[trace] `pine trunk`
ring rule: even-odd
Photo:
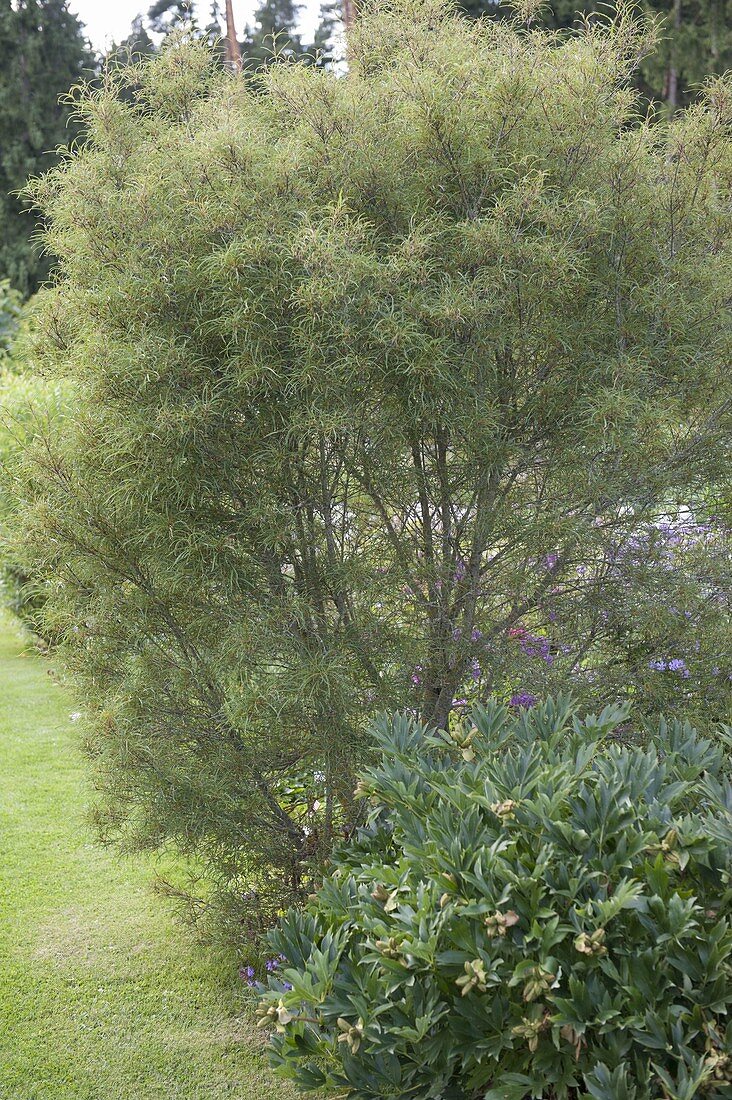
[[[241,69],[242,61],[240,48],[237,36],[233,10],[232,0],[226,0],[226,24],[227,28],[226,41],[226,55],[227,61],[233,70],[238,71]]]

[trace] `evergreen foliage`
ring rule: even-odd
[[[33,370],[28,357],[31,304],[21,314],[19,294],[6,284],[0,284],[0,581],[4,602],[33,633],[47,642],[54,641],[43,620],[42,610],[52,578],[38,576],[21,543],[13,540],[19,502],[16,479],[24,454],[34,440],[46,435],[51,424],[55,430],[62,430],[62,419],[69,410],[68,388],[55,381],[45,379]]]
[[[713,82],[698,105],[669,124],[643,123],[627,83],[644,44],[631,20],[587,28],[564,42],[505,23],[476,24],[430,2],[377,6],[358,20],[347,79],[304,65],[276,65],[252,80],[226,74],[202,43],[173,35],[160,56],[86,91],[78,105],[90,139],[35,187],[61,277],[41,308],[39,358],[48,377],[68,380],[77,395],[74,423],[29,449],[22,539],[43,575],[55,578],[46,613],[87,704],[104,828],[139,845],[176,842],[237,898],[258,869],[261,891],[246,903],[264,907],[304,888],[303,875],[353,823],[352,769],[367,750],[366,723],[381,708],[413,707],[428,724],[447,725],[454,708],[497,692],[516,703],[571,679],[580,697],[636,695],[641,714],[650,678],[656,706],[707,721],[728,706],[730,689],[729,550],[722,521],[705,521],[729,474],[732,101],[728,82]],[[692,535],[674,534],[686,514]]]
[[[191,18],[191,5],[190,0],[155,0],[148,12],[148,19],[153,30],[159,33],[168,33],[176,24],[185,23]]]
[[[313,52],[318,64],[325,65],[340,60],[339,40],[342,40],[344,34],[343,15],[343,5],[340,0],[327,0],[320,6],[320,17],[315,32],[313,46]]]
[[[21,312],[21,299],[19,294],[6,279],[0,283],[0,366],[5,366],[6,361],[10,354],[19,328]]]
[[[244,67],[250,71],[255,71],[263,68],[275,61],[290,61],[307,53],[307,48],[295,32],[300,5],[291,0],[264,0],[255,13],[255,28],[247,28],[241,47]]]
[[[138,16],[133,21],[129,34],[119,45],[114,52],[126,59],[138,62],[144,58],[152,55],[155,51],[155,44],[144,24],[142,16]]]
[[[702,84],[710,76],[720,76],[732,68],[732,0],[643,0],[638,9],[657,21],[663,31],[657,49],[640,65],[636,78],[637,85],[648,100],[667,105],[671,111],[689,104],[697,95]],[[600,4],[595,0],[552,0],[538,9],[536,17],[546,28],[563,30],[575,26],[579,19],[596,19],[599,12],[606,13],[617,8],[618,4]],[[499,0],[462,0],[461,7],[472,17],[505,18],[511,16],[511,6]]]
[[[0,228],[0,279],[8,279],[25,296],[32,294],[48,274],[49,264],[32,242],[39,226],[27,203],[17,196],[29,177],[48,170],[56,159],[55,150],[58,145],[72,142],[79,131],[67,103],[58,101],[92,64],[77,17],[69,12],[66,0],[0,0]]]
[[[358,785],[372,806],[369,825],[335,861],[335,868],[306,912],[292,911],[269,940],[282,959],[260,1009],[261,1023],[274,1023],[272,1062],[307,1091],[328,1085],[354,1100],[382,1100],[386,1097],[453,1100],[688,1100],[729,1097],[732,1080],[732,936],[731,913],[732,785],[723,768],[723,742],[699,738],[688,725],[663,723],[648,747],[622,747],[612,742],[628,711],[614,706],[582,720],[565,698],[514,717],[494,702],[476,710],[464,725],[439,735],[403,717],[380,721],[374,729],[382,760]]]

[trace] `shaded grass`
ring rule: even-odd
[[[0,617],[0,1100],[197,1100],[287,1098],[295,1095],[267,1069],[262,1039],[253,1026],[233,959],[216,956],[191,942],[190,934],[176,924],[165,901],[150,891],[151,867],[146,861],[124,859],[96,845],[84,820],[88,796],[67,694],[53,681],[46,663],[28,651],[7,619]]]

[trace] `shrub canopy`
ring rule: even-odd
[[[472,712],[474,723],[440,735],[407,718],[383,719],[374,727],[382,762],[366,772],[359,787],[373,804],[370,825],[341,857],[308,912],[292,911],[269,941],[285,960],[260,1009],[261,1021],[275,1024],[273,1062],[307,1090],[330,1084],[356,1100],[409,1096],[419,1100],[568,1100],[683,1100],[729,1096],[732,1079],[730,872],[732,868],[732,785],[723,770],[723,743],[697,737],[688,725],[664,723],[648,747],[621,747],[612,738],[628,711],[615,706],[583,719],[566,699],[514,716],[495,702]]]
[[[645,42],[628,18],[561,39],[506,23],[472,24],[434,0],[376,5],[358,19],[346,78],[299,65],[275,65],[256,82],[222,73],[206,48],[180,32],[150,64],[114,72],[78,100],[88,139],[35,187],[61,273],[43,308],[41,359],[47,372],[71,380],[78,398],[75,421],[31,457],[24,540],[56,585],[47,609],[88,705],[105,825],[139,844],[174,842],[199,854],[236,892],[257,862],[280,869],[276,882],[299,890],[302,868],[353,820],[351,769],[366,749],[365,723],[378,709],[410,705],[427,721],[445,726],[457,700],[535,691],[574,676],[581,695],[657,692],[654,700],[703,718],[729,698],[728,551],[720,551],[713,569],[669,570],[663,523],[706,527],[729,469],[731,89],[716,80],[698,105],[668,126],[641,119],[627,81]]]
[[[72,404],[68,386],[51,377],[45,378],[32,370],[26,359],[29,309],[21,319],[14,294],[3,304],[3,284],[0,284],[0,589],[3,601],[33,633],[48,643],[54,640],[48,629],[49,624],[43,613],[47,593],[58,581],[45,570],[37,570],[34,557],[17,537],[19,503],[17,479],[23,467],[26,453],[47,438],[50,432],[62,432],[62,420]]]

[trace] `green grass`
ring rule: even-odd
[[[84,820],[88,793],[70,714],[74,704],[49,674],[49,665],[27,650],[8,620],[0,617],[0,1100],[198,1100],[284,1098],[294,1095],[268,1071],[261,1036],[255,1031],[233,960],[218,959],[192,942],[190,932],[177,924],[166,901],[151,891],[151,866],[144,861],[124,859],[96,845]]]

